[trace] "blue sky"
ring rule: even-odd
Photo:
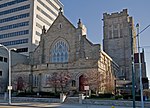
[[[135,24],[135,27],[138,22],[140,25],[140,30],[144,29],[144,28],[150,24],[150,0],[59,0],[63,3],[64,7],[64,13],[67,18],[76,26],[77,26],[77,22],[79,18],[82,20],[83,24],[87,27],[88,33],[88,39],[92,41],[94,43],[100,43],[102,46],[103,30],[103,24],[102,20],[103,16],[103,13],[107,12],[108,13],[119,12],[123,10],[124,9],[128,9],[129,16],[132,16],[134,19],[134,26]],[[140,46],[145,48],[145,59],[147,63],[147,74],[150,80],[150,27],[140,34]]]

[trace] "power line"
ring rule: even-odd
[[[144,46],[140,47],[145,49],[146,47],[146,49],[149,48],[150,48],[150,46]]]
[[[139,32],[139,33],[134,36],[135,37],[139,36],[139,34],[140,34],[146,30],[146,29],[150,27],[150,24],[147,26]]]
[[[150,53],[148,50],[148,52],[146,51],[145,53]]]
[[[137,36],[143,32],[149,27],[150,27],[150,24],[147,26],[141,31],[135,36]]]

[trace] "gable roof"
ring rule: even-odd
[[[66,20],[75,30],[77,28],[65,17],[61,11],[60,11],[58,16],[54,21],[50,27],[47,31],[48,32],[53,26],[57,21],[57,20],[62,19]]]

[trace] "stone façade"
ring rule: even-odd
[[[56,85],[58,91],[66,91],[66,92],[74,90],[79,92],[80,91],[84,91],[84,86],[89,86],[91,91],[100,92],[114,92],[114,81],[115,75],[118,71],[118,66],[106,53],[101,50],[100,44],[94,44],[88,40],[84,29],[84,25],[82,23],[80,19],[78,22],[78,26],[77,28],[65,17],[61,11],[60,11],[59,15],[49,29],[47,30],[43,27],[40,44],[35,50],[35,51],[30,53],[29,61],[30,60],[29,65],[19,64],[13,67],[12,72],[12,80],[13,90],[33,91],[38,92],[42,91],[49,92],[49,91],[54,92],[56,91]],[[53,55],[52,50],[59,41],[65,42],[68,46],[67,48],[68,54],[68,58],[66,62],[60,62],[60,59],[58,59],[58,62],[53,61]],[[58,78],[54,77],[54,73],[56,77]]]

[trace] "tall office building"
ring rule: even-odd
[[[28,55],[30,51],[33,51],[39,43],[40,39],[40,35],[42,32],[42,28],[44,25],[47,30],[51,25],[58,15],[59,9],[62,8],[63,8],[63,4],[58,0],[0,0],[0,44],[2,44],[8,47],[9,48],[17,48],[17,52],[22,53],[26,55]]]

